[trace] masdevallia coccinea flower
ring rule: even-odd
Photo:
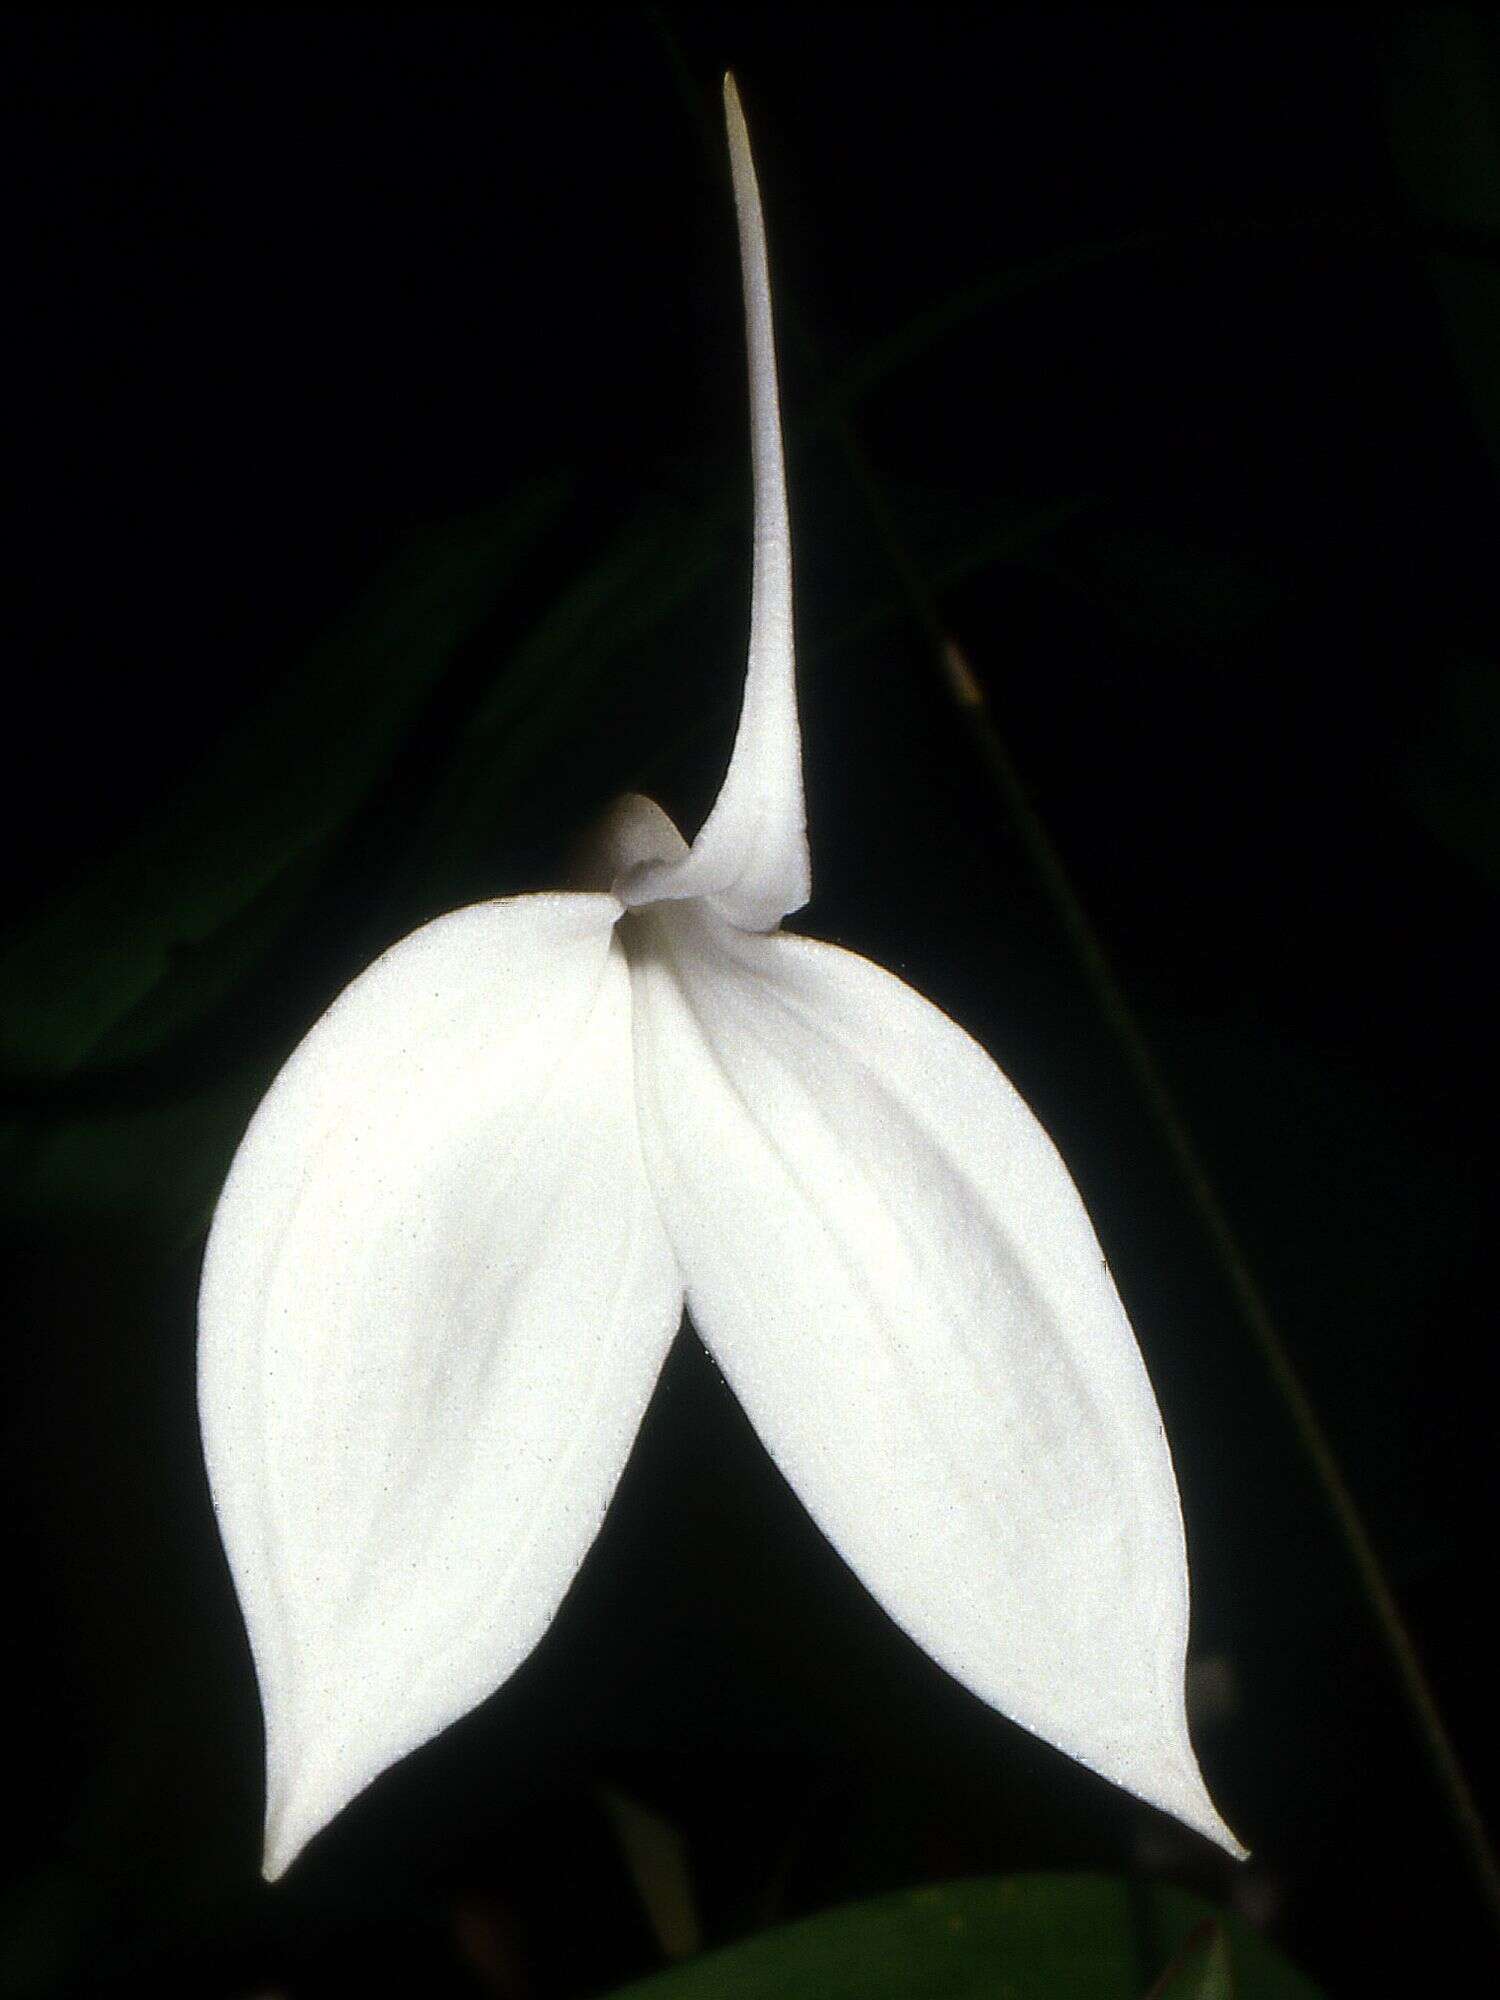
[[[1189,1590],[1178,1496],[1155,1396],[1089,1219],[1059,1155],[1016,1092],[975,1041],[896,978],[852,953],[778,930],[811,889],[794,679],[790,543],[764,230],[746,130],[732,81],[725,91],[748,328],[755,503],[751,632],[742,713],[723,790],[691,847],[657,805],[634,795],[615,808],[597,845],[598,892],[521,895],[440,916],[387,951],[335,1000],[276,1076],[238,1148],[212,1222],[200,1294],[199,1406],[214,1503],[249,1631],[264,1707],[268,1789],[264,1868],[271,1878],[376,1775],[482,1701],[526,1658],[548,1627],[602,1522],[684,1308],[782,1471],[830,1541],[898,1624],[963,1686],[1086,1765],[1239,1853],[1202,1784],[1183,1704]]]

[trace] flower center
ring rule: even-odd
[[[649,864],[674,863],[683,859],[689,849],[669,816],[652,800],[634,793],[620,796],[583,840],[573,874],[574,887],[612,892],[630,909],[663,899],[653,896],[632,897],[630,885],[632,876]]]

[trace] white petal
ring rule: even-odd
[[[294,1052],[258,1109],[236,1156],[211,1227],[200,1298],[200,1412],[214,1502],[250,1633],[267,1720],[267,1875],[279,1875],[318,1829],[383,1769],[481,1701],[524,1659],[546,1629],[599,1527],[681,1312],[681,1283],[643,1174],[631,1078],[630,987],[610,897],[554,895],[483,904],[440,918],[392,948],[345,991]]]
[[[740,240],[749,361],[754,493],[754,550],[749,654],[741,715],[728,772],[718,798],[685,861],[647,864],[618,886],[624,901],[635,905],[668,898],[707,897],[728,921],[751,930],[767,930],[808,901],[811,883],[795,685],[791,554],[770,289],[761,203],[744,118],[732,78],[725,78],[725,104]]]
[[[901,982],[855,955],[792,936],[752,937],[679,905],[629,918],[641,1128],[650,1175],[686,1281],[689,1312],[772,1454],[828,1538],[897,1622],[966,1687],[1052,1744],[1239,1853],[1206,1793],[1189,1740],[1183,1702],[1189,1590],[1179,1504],[1163,1427],[1138,1349],[1081,1201],[1056,1151],[1022,1100],[975,1042]]]

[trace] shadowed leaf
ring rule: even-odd
[[[268,948],[307,892],[333,839],[383,775],[413,718],[465,640],[487,618],[520,564],[561,508],[563,485],[548,480],[490,512],[425,532],[413,540],[328,638],[222,741],[153,822],[0,952],[0,1069],[25,1083],[58,1079],[93,1061],[123,1063],[148,1055],[209,1009]]]
[[[1174,1980],[1197,1975],[1200,1983],[1158,1988],[1174,2000],[1217,2000],[1231,1988],[1202,1981],[1232,1976],[1235,2000],[1318,2000],[1318,1989],[1245,1924],[1178,1888],[1097,1875],[1034,1874],[996,1880],[982,1879],[906,1891],[795,1923],[619,1990],[615,2000],[779,2000],[789,1994],[816,1996],[816,2000],[882,2000],[919,1994],[928,2000],[1045,2000],[1137,2000],[1166,1960]],[[1213,1931],[1207,1954],[1175,1965],[1173,1959],[1208,1923]]]

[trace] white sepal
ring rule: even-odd
[[[725,80],[725,104],[739,232],[749,364],[754,494],[754,544],[749,652],[740,719],[729,767],[717,801],[684,860],[647,863],[617,885],[623,900],[632,906],[664,899],[705,898],[731,923],[754,932],[768,930],[808,901],[811,885],[795,681],[791,554],[771,299],[762,208],[745,123],[732,77]]]
[[[265,1873],[280,1875],[307,1840],[380,1771],[480,1702],[520,1664],[547,1628],[600,1525],[681,1313],[681,1282],[643,1174],[632,1083],[630,985],[609,896],[542,895],[474,906],[439,919],[392,948],[345,991],[292,1054],[257,1111],[235,1158],[211,1227],[200,1298],[200,1406],[211,1489],[253,1646],[266,1720],[268,1785]]]
[[[968,1689],[1071,1756],[1238,1853],[1242,1851],[1208,1799],[1189,1740],[1183,1701],[1189,1584],[1173,1465],[1145,1368],[1086,1212],[1060,1157],[1022,1099],[972,1038],[890,974],[847,952],[793,936],[749,936],[693,906],[663,905],[634,919],[631,943],[638,1095],[648,1171],[684,1276],[689,1313],[779,1466],[832,1543],[900,1626]]]

